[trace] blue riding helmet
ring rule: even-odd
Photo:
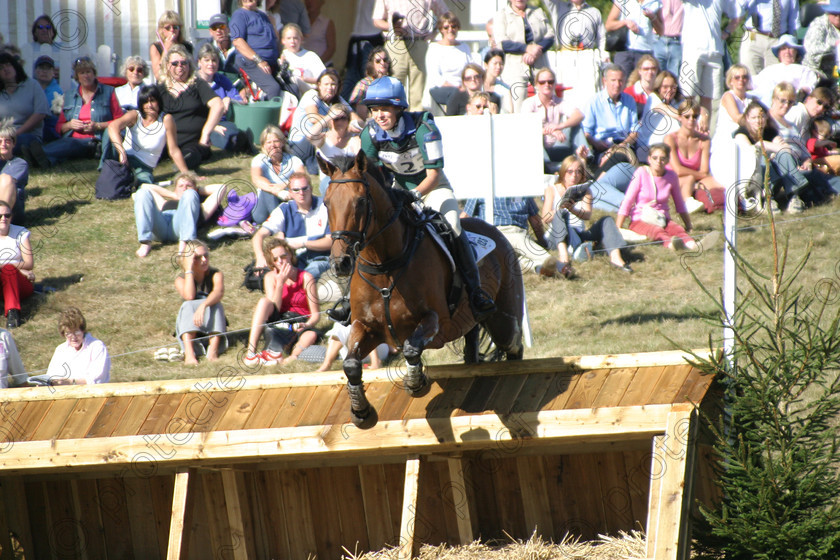
[[[367,106],[393,106],[397,107],[408,108],[404,87],[400,81],[392,77],[386,76],[382,76],[371,83],[367,90],[365,98],[362,102]]]

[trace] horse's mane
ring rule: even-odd
[[[367,174],[369,178],[375,180],[386,193],[396,207],[402,200],[404,208],[408,206],[414,199],[410,192],[402,188],[392,188],[389,183],[384,174],[381,167],[367,157]],[[331,163],[336,166],[341,173],[346,173],[353,169],[355,162],[355,156],[337,156],[330,159]]]

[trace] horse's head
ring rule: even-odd
[[[373,204],[366,176],[367,168],[367,158],[361,150],[354,159],[348,158],[336,161],[337,165],[318,157],[319,167],[331,180],[324,202],[328,209],[329,222],[333,241],[331,251],[331,268],[334,274],[345,277],[351,275],[353,271],[355,258],[364,246],[373,217]]]

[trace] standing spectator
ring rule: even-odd
[[[210,252],[208,246],[200,241],[192,241],[187,251],[179,256],[180,271],[175,280],[176,289],[183,300],[176,322],[176,335],[182,348],[185,364],[198,365],[196,346],[205,346],[195,338],[210,335],[207,343],[206,354],[208,361],[216,361],[227,348],[227,339],[224,335],[227,329],[225,313],[221,301],[224,295],[224,280],[223,273],[209,264]]]
[[[743,15],[745,32],[740,44],[739,61],[748,67],[752,75],[757,76],[764,68],[780,62],[774,48],[775,41],[783,35],[796,35],[800,25],[800,12],[798,0],[748,0],[743,7]]]
[[[620,66],[612,64],[605,67],[603,81],[604,89],[591,100],[584,115],[583,126],[588,141],[597,156],[601,156],[600,165],[605,168],[611,166],[612,155],[620,148],[632,149],[637,139],[638,114],[636,104],[632,97],[624,92],[624,73]]]
[[[385,47],[390,57],[392,68],[392,76],[401,81],[408,92],[408,100],[411,111],[421,111],[423,94],[425,87],[426,73],[425,60],[429,42],[435,34],[435,21],[449,10],[443,0],[377,0],[373,12],[373,24],[386,35]]]
[[[376,46],[371,51],[365,69],[365,77],[358,81],[351,93],[349,100],[350,105],[354,109],[361,119],[366,121],[368,116],[368,111],[367,107],[363,102],[368,87],[372,82],[381,77],[391,75],[391,66],[390,59],[387,52],[383,46]]]
[[[303,161],[290,153],[287,147],[286,136],[277,125],[267,125],[260,135],[261,152],[252,159],[250,172],[252,184],[259,190],[257,203],[252,214],[255,223],[259,224],[266,220],[270,213],[283,201],[289,200],[290,194],[288,190],[290,177],[294,173],[306,173]]]
[[[286,62],[300,92],[303,93],[309,90],[326,68],[320,58],[313,52],[302,48],[303,40],[303,35],[300,27],[294,23],[286,23],[283,28],[281,35],[283,50],[281,54],[281,62]]]
[[[285,22],[281,16],[280,11],[280,4],[279,0],[266,0],[265,5],[265,9],[260,9],[261,12],[265,13],[272,25],[273,28],[279,45],[280,40],[280,33]]]
[[[0,389],[4,389],[10,387],[26,386],[26,377],[25,369],[15,342],[10,332],[4,329],[0,328]]]
[[[749,91],[752,87],[749,69],[744,65],[739,63],[733,65],[726,73],[726,83],[727,89],[722,96],[714,134],[712,138],[710,167],[712,175],[716,176],[725,181],[731,174],[726,172],[732,167],[731,155],[735,147],[733,134],[738,128],[743,113],[746,107],[756,97]]]
[[[278,58],[280,53],[277,30],[264,12],[258,9],[260,0],[240,0],[240,8],[233,13],[230,22],[230,36],[236,51],[236,67],[247,75],[250,81],[258,86],[269,99],[280,96],[282,89],[280,84],[275,77],[279,71]]]
[[[657,33],[661,33],[662,28],[657,7],[653,9],[649,9],[654,2],[646,2],[644,7],[640,0],[626,0],[620,3],[614,2],[605,22],[606,31],[616,31],[625,26],[628,30],[627,50],[615,53],[614,62],[624,70],[625,76],[629,76],[638,65],[640,58],[646,54],[652,56],[655,38],[654,29],[655,24]]]
[[[45,166],[49,165],[42,148],[43,122],[50,110],[46,95],[39,83],[28,77],[19,60],[9,53],[0,52],[0,119],[11,117],[17,134],[16,155],[25,154],[30,162]],[[24,148],[32,149],[32,153],[25,153]]]
[[[56,347],[48,367],[47,376],[51,385],[76,385],[106,383],[110,381],[110,358],[107,348],[103,342],[93,337],[86,329],[86,321],[81,311],[75,307],[69,307],[60,313],[58,321],[58,330],[60,335],[65,338],[65,342]]]
[[[199,50],[197,61],[198,66],[197,77],[206,82],[222,101],[223,105],[222,117],[211,134],[210,139],[212,145],[220,149],[224,149],[236,153],[249,153],[251,146],[246,133],[239,130],[234,123],[226,118],[232,103],[243,104],[243,100],[231,81],[225,76],[218,72],[220,61],[217,50],[211,44],[205,44]]]
[[[320,130],[314,131],[312,142],[317,151],[317,155],[326,160],[334,163],[334,159],[342,157],[355,157],[361,147],[360,137],[350,129],[350,113],[344,105],[337,103],[330,107],[329,111],[322,121],[315,121]],[[325,197],[331,179],[319,169],[320,183],[320,191]]]
[[[160,81],[162,73],[161,61],[164,56],[174,45],[181,45],[191,57],[193,54],[193,47],[183,34],[183,25],[179,15],[175,11],[167,10],[159,18],[156,32],[158,40],[151,44],[149,53],[152,70],[156,80]]]
[[[305,34],[304,48],[313,52],[328,66],[332,66],[332,58],[335,52],[336,46],[336,39],[335,26],[332,20],[320,13],[325,0],[306,0],[306,8],[309,20],[311,25],[310,32]]]
[[[510,87],[501,80],[501,75],[504,69],[504,61],[505,57],[504,52],[499,49],[489,49],[484,56],[484,62],[485,74],[483,91],[497,95],[501,102],[499,109],[499,113],[513,113],[513,102]]]
[[[31,44],[32,52],[41,55],[45,54],[43,51],[45,45],[49,45],[51,58],[56,61],[60,60],[60,55],[63,49],[61,42],[56,40],[58,32],[57,28],[51,17],[46,13],[37,17],[31,28],[32,40]],[[57,62],[54,67],[54,78],[59,79],[60,62]]]
[[[345,64],[344,88],[341,93],[344,98],[349,99],[353,98],[353,89],[358,81],[362,80],[366,75],[366,66],[369,62],[370,54],[375,47],[384,46],[384,41],[380,32],[373,22],[373,11],[376,0],[358,0],[354,25],[347,46],[347,56]],[[354,107],[358,113],[358,108]]]
[[[461,87],[461,74],[466,65],[471,62],[478,62],[474,57],[469,46],[457,40],[457,35],[460,28],[460,21],[452,12],[447,12],[438,19],[437,25],[441,35],[441,39],[429,44],[425,62],[426,70],[426,85],[428,98],[424,93],[424,106],[431,108],[433,114],[439,115],[443,113],[440,106],[445,106],[450,96]]]
[[[23,223],[24,219],[24,210],[25,188],[28,182],[29,174],[29,165],[24,159],[14,156],[14,149],[16,142],[16,132],[14,127],[7,119],[0,122],[0,174],[0,200],[9,204],[13,210],[12,222]]]
[[[20,312],[22,300],[31,296],[34,291],[34,255],[30,240],[30,233],[27,229],[12,223],[12,207],[5,201],[0,200],[0,285],[3,295],[7,329],[13,329],[19,327],[21,320]],[[5,143],[0,139],[0,150],[5,150]]]
[[[74,62],[72,70],[73,76],[80,86],[66,96],[63,110],[58,120],[57,129],[63,137],[45,146],[44,151],[51,166],[71,158],[81,158],[94,156],[97,142],[102,142],[102,150],[107,149],[110,142],[107,134],[103,134],[111,121],[122,116],[123,113],[113,87],[98,82],[96,68],[91,58],[83,57]]]
[[[837,65],[836,54],[836,46],[840,38],[840,0],[831,0],[826,4],[822,4],[824,14],[814,19],[810,24],[803,40],[803,45],[806,52],[803,64],[829,77],[833,76]]]
[[[211,156],[211,135],[220,121],[224,111],[223,102],[207,83],[196,76],[193,60],[183,46],[175,45],[164,55],[159,89],[163,100],[163,112],[172,115],[176,125],[178,145],[188,168],[194,170],[205,160]]]
[[[779,63],[768,65],[754,78],[754,93],[761,98],[762,102],[769,106],[772,96],[773,89],[781,82],[791,83],[799,96],[810,94],[817,84],[819,79],[817,73],[812,69],[797,62],[804,55],[805,49],[797,43],[795,37],[788,35],[784,35],[775,42],[771,49],[772,53],[779,59]]]
[[[725,47],[724,40],[739,23],[740,10],[735,0],[683,0],[684,20],[682,39],[683,45],[683,64],[680,70],[679,80],[683,94],[687,96],[700,96],[701,105],[712,116],[712,99],[720,99],[723,92],[723,77],[724,73],[723,54]],[[725,13],[731,20],[725,32],[721,30],[722,17]]]
[[[209,27],[211,38],[210,44],[217,50],[220,60],[220,71],[233,74],[237,73],[236,62],[236,50],[231,40],[228,17],[224,14],[214,14],[209,21]]]
[[[144,82],[148,75],[148,68],[145,61],[141,57],[133,54],[125,59],[121,72],[127,78],[127,83],[114,89],[118,101],[123,110],[126,111],[138,108],[138,96],[140,87]]]
[[[276,10],[279,12],[283,25],[291,23],[297,25],[304,36],[309,34],[311,29],[311,23],[305,4],[300,0],[276,0]]]
[[[684,19],[683,0],[662,0],[661,16],[662,30],[654,39],[654,54],[662,70],[666,70],[675,76],[679,76],[682,59],[682,48],[681,37]]]
[[[542,68],[536,72],[534,80],[534,87],[537,93],[523,102],[520,113],[540,113],[542,117],[544,144],[544,162],[559,162],[582,147],[588,147],[585,135],[580,125],[584,117],[581,111],[560,99],[555,92],[555,86],[556,80],[554,72],[549,68]]]
[[[42,55],[36,59],[33,69],[34,78],[42,87],[46,96],[50,111],[43,121],[43,131],[42,142],[47,143],[60,137],[56,129],[59,114],[63,105],[63,97],[64,93],[54,75],[55,64],[52,58],[46,55]]]
[[[505,53],[505,64],[502,78],[511,88],[513,95],[514,109],[517,113],[525,97],[530,74],[534,69],[548,66],[545,53],[554,43],[554,32],[547,17],[541,8],[529,6],[526,0],[508,0],[507,6],[495,14],[493,21],[493,31],[495,40]]]
[[[254,235],[252,242],[257,268],[268,266],[262,250],[264,239],[273,235],[287,241],[289,249],[295,252],[299,266],[317,280],[329,267],[329,253],[332,243],[327,212],[322,198],[313,195],[308,176],[304,173],[293,173],[289,179],[291,200],[283,203],[273,210],[271,214]]]
[[[446,116],[462,115],[466,114],[466,108],[470,98],[473,94],[484,91],[485,79],[485,71],[482,66],[471,62],[464,67],[461,73],[461,79],[462,85],[452,93],[446,102]],[[497,93],[488,93],[494,106],[494,112],[499,112],[499,108],[501,104],[501,99]]]
[[[564,99],[583,107],[601,88],[601,79],[600,67],[602,63],[609,62],[609,54],[606,49],[606,32],[600,10],[583,0],[547,0],[547,7],[551,15],[559,49],[556,55],[557,68],[563,71],[558,78],[566,84],[574,84],[574,88],[565,94]]]

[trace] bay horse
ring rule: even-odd
[[[352,420],[359,428],[370,428],[377,422],[376,412],[365,397],[362,381],[362,359],[383,341],[401,349],[407,363],[403,385],[412,396],[419,396],[429,389],[421,360],[423,349],[439,349],[446,343],[465,336],[465,362],[477,362],[478,329],[463,288],[454,311],[450,314],[448,295],[456,274],[443,250],[427,231],[413,205],[414,195],[401,188],[383,187],[381,174],[361,151],[355,158],[335,159],[333,164],[318,157],[320,169],[331,179],[325,199],[332,237],[331,270],[339,277],[350,277],[350,304],[352,321],[343,368],[348,380]],[[482,220],[463,219],[463,229],[491,238],[496,247],[478,263],[483,289],[494,298],[497,310],[482,323],[498,349],[505,353],[508,361],[522,358],[522,321],[524,302],[524,287],[516,252],[499,230]]]

